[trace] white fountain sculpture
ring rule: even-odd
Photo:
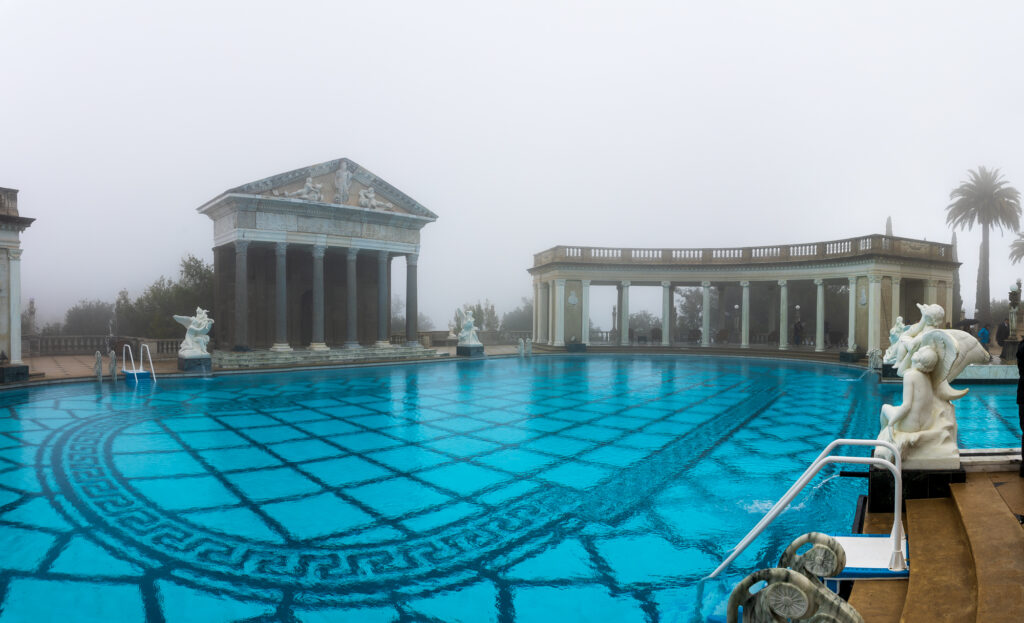
[[[477,335],[477,330],[474,325],[474,317],[472,311],[466,311],[461,308],[457,308],[456,313],[460,327],[457,346],[482,346]]]
[[[174,315],[173,319],[187,329],[185,338],[180,345],[178,354],[179,358],[190,359],[210,357],[207,348],[209,341],[208,333],[215,321],[207,316],[207,311],[197,306],[195,316],[191,317],[186,316]]]
[[[903,380],[903,402],[900,406],[882,405],[880,417],[881,430],[878,439],[891,442],[899,448],[904,469],[958,469],[960,464],[957,442],[957,425],[953,401],[967,394],[968,390],[956,390],[948,384],[959,375],[968,364],[989,362],[989,354],[974,337],[964,331],[940,328],[944,319],[944,308],[934,304],[918,305],[923,318],[917,323],[906,328],[900,317],[890,333],[891,344],[884,357],[884,361],[895,365],[897,373]],[[884,458],[891,458],[889,450],[881,449],[875,453]]]

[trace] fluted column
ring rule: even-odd
[[[357,293],[358,289],[357,276],[357,264],[358,248],[351,247],[347,249],[346,262],[346,340],[343,348],[350,349],[360,349],[358,338],[358,323],[357,312],[358,308]]]
[[[540,298],[539,285],[537,281],[534,281],[533,286],[533,307],[532,330],[531,335],[532,341],[536,342],[539,340],[540,332],[539,312],[540,308]]]
[[[710,326],[711,298],[710,289],[711,285],[711,281],[702,281],[702,309],[701,313],[702,317],[701,342],[702,347],[710,347]]]
[[[788,289],[787,280],[779,280],[778,283],[780,287],[780,318],[779,341],[779,350],[788,350]]]
[[[286,260],[288,243],[279,241],[275,246],[276,272],[275,297],[275,338],[271,350],[278,352],[285,352],[293,350],[288,343],[287,330],[287,278],[286,271],[287,267]]]
[[[418,254],[411,254],[406,256],[407,265],[406,274],[406,346],[419,346],[418,329],[418,299],[417,274]]]
[[[312,248],[313,270],[312,342],[309,346],[310,350],[324,351],[329,350],[324,340],[324,258],[327,246],[321,245],[314,245]]]
[[[377,305],[378,310],[377,325],[377,338],[376,347],[386,347],[390,346],[388,333],[388,313],[387,315],[389,296],[388,267],[389,267],[390,257],[388,251],[378,251],[378,264],[377,287],[378,296]]]
[[[817,287],[816,314],[816,325],[815,352],[821,352],[825,350],[825,334],[824,330],[825,314],[825,288],[823,279],[815,279],[814,282]]]
[[[590,280],[582,280],[581,304],[582,318],[582,335],[581,342],[588,345],[590,336],[589,331],[590,318],[589,303],[589,298]]]
[[[235,322],[234,351],[250,351],[248,340],[248,289],[247,250],[251,241],[245,240],[235,240],[235,255]]]
[[[741,332],[741,348],[749,348],[749,338],[750,320],[749,311],[750,289],[750,281],[742,281],[740,284],[742,288]]]
[[[880,344],[881,290],[881,281],[882,277],[878,275],[869,275],[868,279],[869,283],[868,292],[868,335],[866,347],[867,351],[878,348]]]
[[[629,339],[629,291],[630,281],[621,281],[622,291],[620,311],[620,345],[628,346],[630,342]]]
[[[924,302],[927,304],[937,304],[937,280],[931,279],[926,279],[924,287]]]
[[[549,297],[548,284],[542,281],[538,283],[539,303],[537,312],[538,324],[538,332],[536,336],[535,342],[544,344],[548,343],[549,327],[548,319]]]
[[[565,279],[555,279],[555,332],[553,346],[564,346],[565,293]]]
[[[9,291],[10,341],[10,363],[19,365],[23,364],[22,357],[21,296],[20,273],[20,260],[22,253],[22,249],[8,249],[9,269]]]
[[[671,327],[670,322],[672,295],[671,282],[662,280],[661,285],[663,289],[662,314],[662,333],[661,346],[670,346]]]
[[[855,336],[856,326],[856,293],[857,277],[848,277],[848,291],[849,295],[848,304],[848,339],[847,352],[853,352],[856,350]]]
[[[548,316],[548,334],[547,345],[554,345],[555,340],[556,328],[555,308],[556,302],[555,285],[554,281],[549,281],[547,285],[548,287],[548,306],[546,312]]]
[[[900,314],[901,279],[898,277],[892,277],[891,282],[892,307],[891,311],[890,326],[895,326],[897,318]]]
[[[951,281],[945,281],[945,308],[946,312],[945,317],[946,322],[951,326],[953,326],[953,322],[955,317],[953,307],[953,290]],[[958,313],[960,310],[954,310]]]

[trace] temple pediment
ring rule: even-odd
[[[249,194],[319,204],[329,204],[375,211],[414,215],[435,220],[437,216],[383,179],[349,159],[342,158],[297,169],[258,180],[229,190],[228,193]]]

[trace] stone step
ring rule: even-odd
[[[906,501],[909,544],[910,575],[900,623],[930,623],[936,621],[974,621],[977,614],[976,610],[977,586],[970,546],[955,503],[950,498],[914,499]]]
[[[967,482],[951,485],[951,491],[969,542],[977,583],[977,622],[984,623],[1016,622],[1021,620],[1021,606],[1024,602],[1024,530],[1008,506],[1007,502],[994,485],[990,475],[983,473],[972,473],[967,475]]]
[[[848,601],[868,623],[899,623],[900,617],[908,588],[908,582],[904,580],[857,580],[854,585]],[[872,534],[884,534],[890,531],[893,521],[893,513],[875,513],[867,512],[862,532]],[[908,530],[909,545],[913,549],[913,539]],[[903,522],[906,523],[906,515]]]

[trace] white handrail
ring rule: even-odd
[[[151,353],[148,344],[143,343],[140,348],[140,363],[144,353],[148,359],[150,367],[151,378],[154,384],[156,383],[155,369],[152,362]]]
[[[745,549],[785,508],[806,485],[828,463],[846,463],[874,465],[887,468],[893,475],[895,483],[894,492],[894,523],[891,531],[892,551],[888,568],[893,571],[901,571],[906,569],[907,565],[903,554],[901,513],[902,503],[902,483],[899,453],[891,443],[877,440],[835,440],[815,461],[762,519],[733,549],[730,554],[706,579],[714,578],[742,553]],[[823,456],[837,445],[880,445],[894,451],[895,463],[885,459],[862,457]]]
[[[136,376],[136,381],[139,373],[145,372],[144,368],[140,368],[136,367],[132,350],[129,344],[124,344],[122,355],[122,371],[126,376],[130,373]],[[148,358],[150,369],[151,379],[156,384],[155,368],[152,361],[151,354],[148,344],[142,344],[140,348],[140,363],[145,363],[144,357]],[[125,366],[130,358],[131,364],[130,370]]]
[[[131,371],[136,371],[136,368],[132,351],[129,344],[123,344],[122,359],[122,372],[126,374],[129,370],[125,367],[128,360],[130,357],[132,365]],[[127,356],[124,354],[127,353]]]
[[[781,498],[776,503],[761,520],[751,531],[759,531],[770,521],[769,516],[772,513],[782,504],[782,500],[791,493],[802,488],[801,480],[814,466],[818,461],[831,453],[833,449],[840,445],[857,446],[871,446],[873,447],[882,446],[892,451],[896,468],[902,474],[901,459],[898,449],[891,442],[880,440],[856,439],[836,439],[831,442],[818,456],[809,466],[801,476]]]

